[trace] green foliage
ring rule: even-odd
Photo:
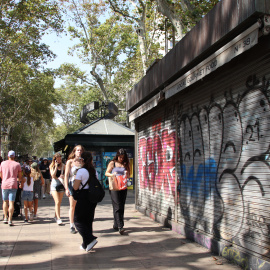
[[[56,56],[50,51],[47,45],[41,43],[41,37],[48,31],[62,31],[62,22],[58,7],[57,2],[44,0],[31,0],[15,1],[2,0],[0,7],[0,111],[0,117],[4,117],[6,130],[8,134],[2,137],[2,145],[6,146],[5,152],[11,147],[16,150],[24,153],[36,151],[37,137],[41,129],[50,128],[53,124],[52,120],[54,115],[52,104],[56,102],[55,93],[53,86],[54,82],[52,71],[46,70],[42,70],[42,65]]]

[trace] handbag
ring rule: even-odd
[[[56,190],[58,192],[66,190],[65,189],[64,184],[63,186],[64,180],[64,179],[59,177],[59,178],[55,180],[59,180],[57,181]],[[63,166],[62,164],[61,171],[61,176],[63,173]]]
[[[125,175],[120,175],[116,176],[116,177],[119,190],[123,190],[127,189],[127,176]]]
[[[90,176],[87,182],[83,185],[81,189],[75,190],[73,188],[73,196],[74,200],[77,200],[79,197],[80,192],[82,191],[87,184],[89,185],[89,189],[85,189],[88,191],[87,194],[87,198],[90,203],[97,203],[102,201],[105,195],[105,192],[102,186],[97,178],[95,172],[94,174]]]
[[[115,191],[119,191],[120,190],[118,184],[118,182],[116,176],[111,176],[113,177],[108,177],[109,183],[109,190]]]

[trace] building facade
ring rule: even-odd
[[[136,208],[150,217],[169,226],[178,232],[247,269],[270,269],[270,89],[270,1],[245,0],[235,1],[223,0],[208,14],[201,21],[182,41],[149,71],[146,75],[127,95],[127,109],[129,113],[130,121],[134,121],[136,131],[135,138]]]

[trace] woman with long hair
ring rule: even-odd
[[[33,212],[34,216],[33,214],[34,219],[37,218],[38,200],[42,199],[41,198],[42,190],[42,186],[46,185],[45,184],[45,182],[41,172],[36,162],[33,162],[31,165],[31,177],[32,177],[34,182],[33,191],[33,208],[34,208]]]
[[[80,145],[76,145],[73,149],[69,156],[66,164],[65,177],[65,184],[66,194],[69,198],[70,207],[69,212],[70,228],[70,232],[74,234],[75,233],[76,233],[75,229],[74,218],[74,213],[76,205],[76,201],[73,198],[72,194],[73,186],[75,178],[77,172],[82,166],[82,162],[81,155],[84,151],[84,147]]]
[[[83,165],[81,169],[79,169],[76,175],[75,180],[73,185],[73,189],[76,190],[80,189],[74,214],[74,222],[77,229],[81,236],[82,236],[83,242],[80,248],[86,250],[87,252],[91,250],[97,243],[96,237],[93,234],[93,223],[96,205],[96,203],[92,203],[88,201],[88,193],[89,185],[87,184],[90,179],[91,175],[96,174],[95,169],[93,165],[93,160],[92,156],[90,152],[84,152],[81,156],[83,161]]]
[[[27,168],[25,168],[24,173],[24,175],[22,179],[22,187],[23,191],[22,195],[22,199],[24,203],[25,220],[23,221],[26,223],[28,222],[28,218],[29,218],[31,222],[33,219],[33,209],[32,211],[33,203],[33,192],[34,184],[33,177],[31,177],[31,170],[30,170]],[[29,208],[29,212],[28,211]]]
[[[48,159],[46,158],[44,158],[41,162],[40,166],[39,167],[45,181],[45,185],[43,193],[43,199],[47,198],[46,197],[46,193],[48,196],[50,193],[50,187],[51,183],[49,167]]]
[[[114,229],[120,233],[121,235],[124,234],[124,212],[125,204],[127,193],[127,189],[116,191],[110,189],[109,194],[110,192],[112,202],[114,218],[114,222],[113,229]],[[129,179],[130,173],[130,169],[129,160],[126,151],[122,148],[118,150],[116,155],[113,159],[108,165],[105,175],[108,177],[121,176],[119,175],[125,176]]]
[[[56,153],[54,156],[50,165],[50,173],[52,178],[51,187],[51,193],[53,197],[55,204],[55,221],[56,221],[58,225],[62,225],[62,221],[60,215],[60,208],[64,193],[65,189],[63,185],[64,181],[64,176],[65,166],[62,162],[62,157],[60,153]]]

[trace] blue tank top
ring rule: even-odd
[[[119,175],[124,175],[124,171],[127,170],[123,167],[114,167],[112,171],[112,173],[116,172],[118,176]]]

